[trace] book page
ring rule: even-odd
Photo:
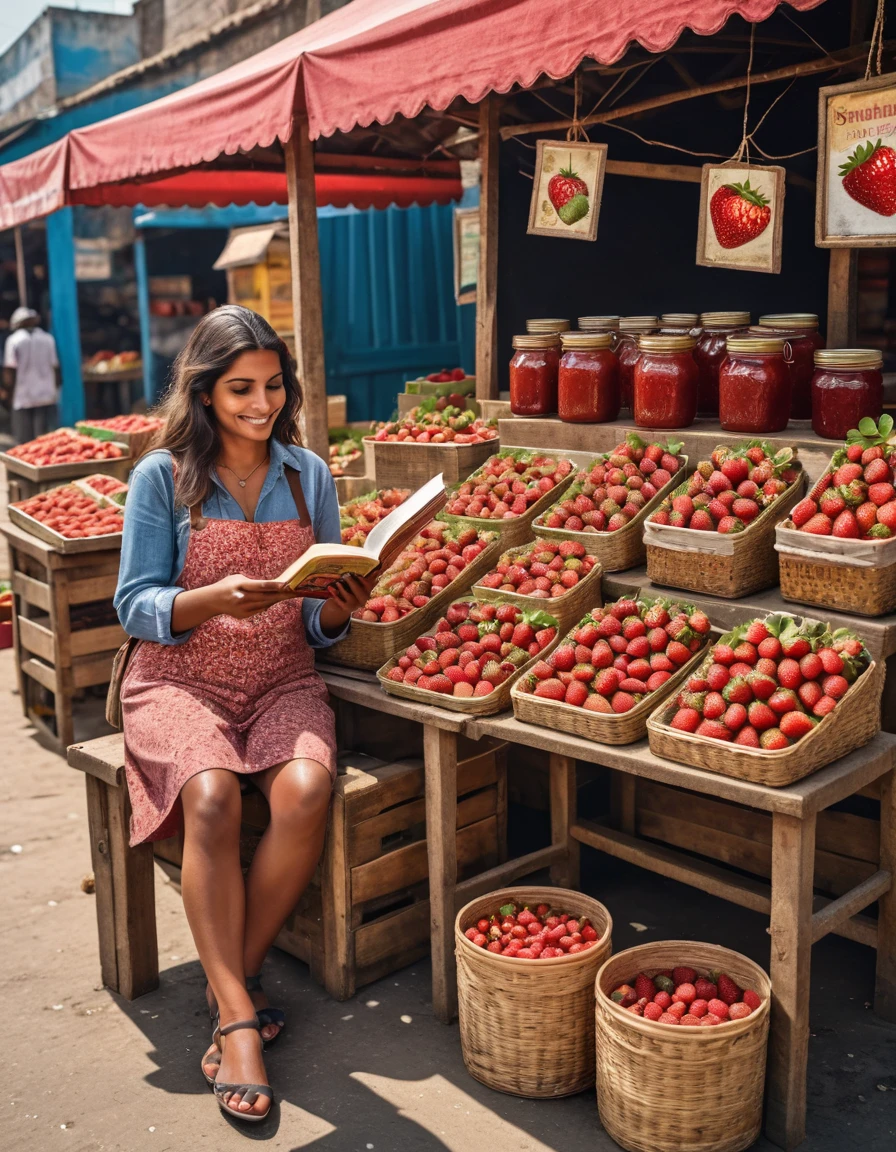
[[[444,503],[445,491],[443,477],[440,473],[425,484],[385,517],[370,531],[362,549],[374,556],[379,557],[385,545],[399,534],[404,527],[412,522],[434,501],[438,506]]]

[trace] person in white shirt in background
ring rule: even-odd
[[[3,386],[0,390],[0,402],[11,406],[11,433],[17,444],[24,443],[55,429],[57,419],[57,394],[60,376],[56,344],[53,336],[41,328],[39,314],[32,309],[20,307],[13,312],[10,323],[11,332],[5,343],[3,362]]]

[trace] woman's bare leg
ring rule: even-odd
[[[225,769],[212,769],[194,775],[180,790],[184,813],[184,845],[182,871],[182,892],[184,907],[197,951],[218,1006],[222,1026],[254,1017],[255,1010],[245,986],[244,950],[245,930],[245,889],[239,859],[239,836],[242,805],[238,777]],[[221,1082],[267,1084],[260,1037],[256,1031],[240,1030],[227,1036],[219,1070],[209,1067],[210,1074],[217,1073]],[[264,1114],[270,1106],[267,1098],[259,1098],[250,1107],[234,1095],[228,1102],[232,1110]]]
[[[257,848],[246,879],[246,916],[243,961],[246,973],[252,975],[260,971],[271,945],[311,879],[323,848],[332,786],[330,772],[316,760],[302,759],[289,761],[254,776],[253,780],[268,800],[270,811],[270,823]],[[279,1030],[275,1024],[262,1030],[266,1039],[272,1039]]]

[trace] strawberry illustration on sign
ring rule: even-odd
[[[727,184],[718,188],[710,199],[710,215],[718,243],[725,249],[737,248],[750,242],[763,233],[770,223],[772,214],[768,198],[760,189],[751,187],[749,178],[742,183]]]
[[[884,217],[896,215],[896,151],[878,139],[876,143],[859,144],[847,161],[841,164],[839,172],[844,190],[855,202]]]
[[[588,197],[589,190],[586,183],[572,167],[572,157],[570,153],[568,165],[550,179],[548,186],[548,196],[561,221],[568,226],[575,224],[586,216],[590,207]]]

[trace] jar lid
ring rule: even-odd
[[[523,350],[540,350],[558,347],[559,343],[556,333],[516,335],[512,337],[512,345],[514,349]]]
[[[629,316],[620,318],[619,327],[620,331],[640,333],[649,332],[659,327],[659,322],[657,316]]]
[[[699,318],[697,313],[665,313],[660,317],[663,327],[684,327],[691,328],[696,326]]]
[[[705,327],[714,328],[745,327],[749,326],[751,317],[749,312],[729,311],[720,311],[718,312],[706,312],[700,315],[700,323]]]
[[[578,318],[578,325],[580,330],[589,332],[600,331],[615,331],[619,329],[620,323],[620,317],[617,315],[610,315],[606,316],[590,316]]]
[[[814,352],[814,362],[816,366],[823,367],[845,369],[880,369],[883,364],[883,357],[880,351],[872,349],[821,349]]]
[[[783,314],[766,314],[759,317],[759,326],[763,328],[771,328],[787,330],[807,329],[817,329],[819,318],[817,314],[799,313],[785,313]]]
[[[767,336],[745,336],[729,336],[726,341],[726,348],[729,353],[773,353],[782,354],[786,341],[782,338],[774,338]]]
[[[607,349],[611,347],[614,335],[610,332],[583,331],[560,334],[563,350],[580,350]]]
[[[567,319],[551,318],[538,318],[526,320],[526,327],[527,333],[532,334],[557,333],[570,330],[571,326],[571,322]]]
[[[659,352],[668,352],[691,351],[696,345],[696,341],[693,337],[686,335],[662,334],[658,335],[641,335],[638,340],[639,347],[644,351]]]

